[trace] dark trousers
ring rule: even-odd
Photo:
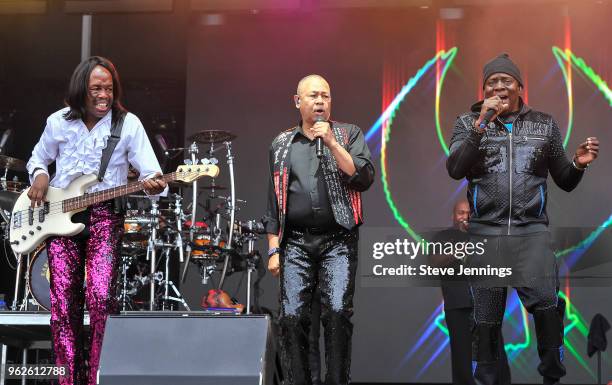
[[[311,314],[312,295],[317,285],[320,291],[321,320],[324,330],[326,374],[326,385],[348,384],[350,379],[351,342],[353,326],[351,320],[353,309],[354,284],[357,265],[358,245],[357,230],[349,231],[340,229],[316,234],[299,230],[289,230],[282,245],[281,262],[281,309],[279,322],[281,331],[281,350],[287,383],[293,385],[312,385],[311,371],[309,362]]]
[[[536,331],[538,353],[540,361],[537,369],[543,378],[543,384],[557,384],[566,372],[563,363],[563,321],[557,294],[558,285],[556,259],[551,247],[549,233],[542,232],[511,236],[486,237],[485,253],[481,256],[471,256],[471,266],[497,265],[512,267],[512,275],[507,279],[480,279],[473,277],[470,284],[474,309],[473,347],[474,377],[477,385],[492,385],[500,383],[497,368],[499,357],[500,333],[506,302],[507,286],[515,287],[522,304],[533,317]],[[479,242],[483,239],[471,239]]]
[[[540,358],[538,369],[543,378],[543,383],[547,385],[558,384],[561,377],[565,376],[565,368],[562,362],[563,356],[563,323],[556,288],[530,288],[522,287],[516,289],[521,301],[529,313],[533,315],[536,332],[538,353]],[[474,303],[474,314],[475,326],[473,330],[473,358],[475,362],[475,370],[474,374],[477,385],[486,384],[497,384],[499,377],[497,370],[499,355],[499,345],[503,343],[499,338],[506,301],[507,288],[477,288],[472,288]]]
[[[471,344],[472,336],[472,308],[454,308],[445,310],[445,318],[449,333],[451,355],[452,377],[452,383],[455,385],[474,385],[475,383],[472,371],[472,348]],[[500,338],[498,368],[500,385],[511,385],[511,375],[506,354],[504,347],[503,337],[500,330],[499,340]]]

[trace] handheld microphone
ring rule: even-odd
[[[497,112],[493,109],[488,109],[483,118],[479,126],[481,129],[485,129],[488,125],[495,114]]]
[[[5,130],[0,140],[0,153],[2,153],[4,152],[4,148],[8,139],[10,136],[12,132],[13,131],[9,128]]]
[[[316,140],[316,156],[320,159],[323,155],[323,141],[321,137],[317,137]],[[315,120],[315,123],[321,122],[325,121],[324,117],[320,115],[318,115]]]

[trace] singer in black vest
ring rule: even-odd
[[[540,363],[537,367],[545,385],[557,384],[566,372],[563,362],[563,334],[562,305],[557,295],[559,285],[556,261],[551,245],[546,207],[548,190],[547,179],[549,173],[560,188],[569,192],[577,186],[590,163],[598,156],[599,140],[590,136],[576,150],[571,161],[566,156],[558,126],[551,115],[531,109],[520,96],[523,84],[520,71],[507,54],[501,54],[485,65],[483,71],[484,100],[473,105],[470,111],[459,116],[454,128],[447,165],[449,175],[456,179],[466,178],[468,185],[467,196],[471,210],[468,229],[472,242],[485,242],[485,252],[482,256],[474,255],[467,260],[470,265],[479,268],[497,263],[512,266],[512,274],[506,279],[472,278],[470,283],[474,309],[474,325],[472,337],[474,379],[478,385],[498,384],[500,375],[498,369],[500,333],[506,300],[507,286],[515,287],[522,303],[534,319]]]
[[[350,380],[350,369],[354,283],[357,265],[358,247],[358,227],[362,222],[361,192],[369,188],[374,178],[374,170],[364,136],[359,127],[330,120],[331,96],[329,84],[320,75],[308,75],[299,82],[294,102],[301,115],[301,124],[283,132],[275,138],[270,149],[270,176],[267,213],[264,218],[269,244],[269,270],[275,275],[280,274],[280,305],[281,353],[286,383],[293,385],[312,384],[308,355],[309,349],[310,308],[313,291],[317,285],[320,291],[321,316],[324,332],[327,385],[348,384]]]

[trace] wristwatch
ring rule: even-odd
[[[281,249],[280,247],[274,247],[270,249],[269,249],[268,253],[268,257],[270,257],[276,254],[280,253]]]

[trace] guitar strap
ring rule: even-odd
[[[111,135],[108,139],[107,144],[102,153],[101,162],[98,174],[98,180],[100,183],[103,179],[111,157],[120,139],[124,120],[127,113],[125,112],[119,114],[118,118],[112,122],[111,129]],[[125,197],[114,198],[113,205],[115,213],[124,215],[127,208],[127,202]]]
[[[111,131],[111,135],[107,141],[107,145],[104,149],[102,153],[101,162],[98,174],[98,181],[102,182],[112,154],[118,143],[120,139],[121,135],[122,128],[126,113],[119,113],[118,119],[112,121]]]

